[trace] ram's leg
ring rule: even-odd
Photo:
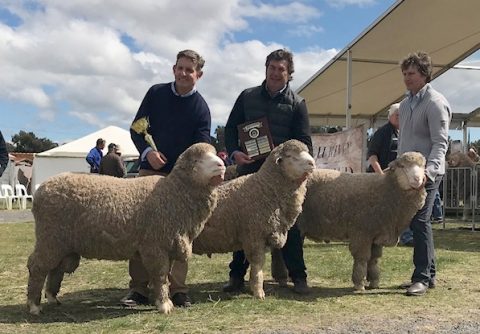
[[[372,244],[371,249],[371,255],[367,265],[367,280],[369,283],[369,288],[374,289],[379,288],[380,276],[379,260],[382,256],[383,246],[374,244]]]
[[[263,280],[264,282],[263,273],[263,267],[265,260],[265,255],[264,250],[259,246],[256,251],[249,251],[245,250],[246,257],[250,263],[250,287],[254,297],[261,299],[265,299],[265,293],[263,287]]]
[[[370,247],[371,243],[364,240],[358,240],[355,242],[351,242],[349,246],[352,255],[354,260],[352,276],[352,283],[353,281],[355,291],[364,291],[367,271],[367,263],[370,258],[370,254],[371,250]]]
[[[45,290],[45,295],[47,299],[49,304],[55,304],[59,305],[60,301],[57,299],[57,295],[60,289],[62,281],[64,277],[64,273],[73,273],[78,266],[79,266],[80,258],[79,254],[72,253],[63,258],[59,265],[55,268],[49,271]]]
[[[31,314],[39,315],[41,311],[40,300],[41,302],[41,294],[46,276],[50,270],[58,265],[62,257],[59,253],[54,251],[55,247],[54,245],[46,251],[42,251],[48,248],[37,245],[33,253],[29,256],[27,264],[29,272],[27,295],[27,306]]]
[[[169,293],[168,274],[172,265],[171,261],[166,254],[151,256],[146,256],[141,254],[142,261],[149,274],[150,280],[153,286],[153,293],[156,306],[160,313],[169,314],[173,310],[174,306],[169,297]]]

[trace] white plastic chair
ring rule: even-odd
[[[21,208],[25,210],[27,207],[27,200],[29,199],[33,201],[33,196],[28,194],[25,186],[21,184],[17,184],[15,185],[15,189],[16,197],[17,195],[20,199],[21,204]]]
[[[0,202],[2,203],[2,207],[5,207],[5,209],[10,210],[12,209],[11,205],[11,201],[4,193],[3,189],[1,187],[0,190]]]
[[[14,191],[12,187],[8,184],[2,184],[1,187],[3,194],[4,195],[6,196],[9,203],[10,208],[13,208],[13,202],[14,200],[17,204],[19,209],[21,208],[21,201],[19,197],[14,194]]]

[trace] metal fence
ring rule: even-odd
[[[480,201],[477,201],[478,195],[478,165],[473,168],[467,167],[461,167],[449,168],[447,169],[443,179],[443,187],[441,187],[444,212],[444,216],[447,211],[453,212],[458,216],[462,215],[462,220],[466,221],[471,219],[472,226],[472,230],[475,230],[475,218],[476,210],[480,209],[479,205]],[[444,228],[445,226],[445,219],[444,221]]]

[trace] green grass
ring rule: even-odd
[[[266,333],[276,330],[287,330],[292,332],[325,331],[331,333],[351,332],[353,327],[359,332],[397,332],[407,320],[413,332],[437,333],[439,328],[454,328],[456,324],[480,320],[479,301],[480,233],[458,228],[458,224],[449,224],[445,230],[435,227],[439,285],[422,297],[407,297],[396,287],[410,276],[412,269],[412,249],[403,247],[385,248],[382,260],[381,288],[361,294],[353,293],[350,279],[352,262],[347,246],[343,243],[318,244],[306,241],[305,256],[312,293],[307,296],[298,296],[289,289],[280,288],[270,280],[269,257],[265,268],[265,288],[267,296],[265,301],[256,300],[249,294],[234,296],[220,292],[228,276],[229,254],[216,254],[210,259],[205,256],[195,256],[190,260],[188,281],[195,304],[190,309],[175,309],[173,313],[167,316],[158,313],[154,307],[140,307],[136,309],[125,309],[117,305],[119,300],[126,292],[129,278],[126,261],[119,262],[83,260],[75,273],[65,277],[60,294],[61,306],[43,305],[44,313],[38,317],[28,314],[26,309],[27,259],[34,245],[34,225],[30,223],[0,224],[0,333],[210,333],[214,332],[243,333]]]

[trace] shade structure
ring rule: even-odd
[[[428,52],[434,64],[433,78],[437,77],[457,64],[480,48],[480,20],[477,15],[480,11],[480,0],[400,0],[395,3],[380,17],[297,90],[306,99],[311,125],[346,126],[347,114],[351,115],[351,126],[367,123],[372,124],[376,117],[385,112],[389,105],[403,98],[405,90],[399,65],[399,61],[411,52],[420,50]],[[348,87],[352,98],[348,99]],[[350,108],[347,108],[347,101],[350,101]]]

